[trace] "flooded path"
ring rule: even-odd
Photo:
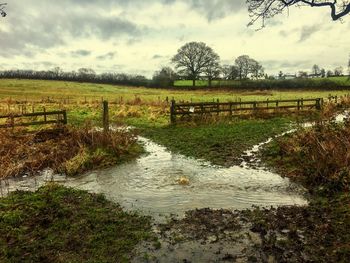
[[[135,160],[112,168],[90,172],[78,177],[73,178],[57,175],[52,175],[48,170],[40,176],[8,180],[6,186],[2,183],[2,192],[18,190],[34,190],[46,182],[52,180],[68,186],[96,193],[104,193],[108,199],[119,203],[128,210],[137,210],[155,217],[175,214],[182,216],[185,211],[198,208],[211,208],[242,209],[249,208],[253,205],[262,206],[293,205],[302,205],[308,203],[303,197],[303,189],[277,174],[261,169],[251,169],[245,165],[226,168],[211,165],[206,162],[189,158],[178,154],[173,154],[164,147],[158,145],[147,139],[140,137],[139,142],[143,143],[148,154],[142,156]],[[179,185],[179,179],[185,180],[188,185]]]

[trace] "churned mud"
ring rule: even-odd
[[[248,219],[242,213],[221,209],[217,210],[205,209],[199,209],[186,212],[185,218],[181,219],[176,219],[172,218],[167,224],[154,225],[154,230],[158,236],[159,243],[156,247],[151,243],[144,243],[137,248],[136,256],[132,262],[246,262],[255,260],[261,258],[260,251],[255,248],[262,245],[262,241],[259,235],[251,230],[252,226]]]

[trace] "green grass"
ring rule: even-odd
[[[135,96],[139,97],[144,103],[152,103],[165,100],[167,96],[169,100],[173,98],[177,101],[211,101],[218,99],[221,101],[234,101],[240,98],[244,101],[251,100],[282,99],[309,98],[321,97],[326,98],[330,93],[334,95],[341,95],[349,93],[349,90],[338,91],[332,90],[312,91],[308,90],[268,91],[253,91],[235,90],[231,91],[225,90],[195,90],[193,91],[181,90],[142,88],[117,86],[98,84],[57,81],[34,80],[0,79],[0,100],[21,100],[36,101],[48,98],[58,100],[64,99],[67,100],[84,102],[86,97],[87,102],[95,101],[100,102],[102,98],[111,101],[119,101],[122,96],[124,102],[128,101],[131,102],[135,100]]]
[[[289,128],[291,119],[285,118],[273,118],[268,120],[258,119],[224,121],[217,123],[197,124],[169,126],[145,126],[145,124],[139,126],[143,135],[165,146],[173,152],[181,153],[188,156],[206,160],[217,165],[230,166],[239,163],[238,159],[244,151],[274,135],[278,134]]]
[[[327,80],[335,83],[336,85],[341,86],[349,86],[350,82],[348,76],[338,76],[340,77],[319,78],[309,79],[316,84],[320,84],[323,80]],[[242,81],[238,80],[213,80],[212,82],[212,86],[218,87],[223,86],[228,86],[232,87],[239,88],[242,86]],[[192,80],[177,80],[179,81],[175,81],[174,86],[185,87],[190,87],[193,85]],[[207,80],[197,80],[196,83],[196,87],[207,87],[209,83],[208,82]],[[262,79],[264,80],[253,80],[253,82],[258,84],[261,83],[273,83],[280,80],[268,80]],[[293,79],[295,80],[289,80],[292,81],[298,81],[298,79]]]
[[[131,213],[124,212],[121,207],[108,201],[102,195],[90,194],[84,191],[76,190],[52,184],[50,184],[34,192],[15,192],[0,200],[0,262],[128,262],[134,248],[141,241],[151,238],[151,218]]]

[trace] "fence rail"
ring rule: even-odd
[[[225,102],[221,103],[219,101],[215,102],[191,103],[181,103],[177,104],[175,100],[171,100],[170,113],[170,119],[171,123],[176,123],[177,116],[184,117],[188,117],[194,115],[202,115],[215,113],[218,114],[223,112],[230,113],[230,115],[237,114],[242,114],[245,112],[249,112],[253,113],[259,111],[269,111],[273,110],[273,111],[285,109],[294,109],[298,111],[308,109],[312,109],[321,110],[323,103],[323,98],[316,98],[314,99],[281,100],[252,101],[229,102]]]
[[[0,128],[6,128],[20,126],[24,126],[41,125],[58,123],[67,124],[67,114],[65,110],[61,110],[63,111],[55,111],[45,112],[47,111],[22,114],[14,114],[0,115],[0,120],[2,119],[6,119],[5,124],[0,124]],[[38,117],[43,117],[43,120],[37,120],[29,122],[17,122],[16,119],[20,119],[21,120],[24,118],[34,118],[36,119]],[[47,118],[52,116],[56,116],[56,118],[54,119],[49,119]]]

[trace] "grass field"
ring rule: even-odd
[[[209,161],[214,164],[228,167],[241,162],[238,158],[242,155],[244,151],[257,144],[267,139],[271,136],[281,133],[289,128],[291,119],[287,118],[273,118],[265,120],[250,119],[246,120],[223,121],[213,124],[184,125],[180,126],[150,127],[142,129],[143,135],[166,146],[173,152],[177,152],[192,157]]]
[[[122,102],[134,102],[136,97],[138,101],[149,103],[163,101],[168,97],[170,101],[173,97],[177,101],[210,101],[218,99],[221,101],[234,101],[240,98],[244,101],[251,100],[280,99],[311,98],[318,97],[322,97],[326,98],[329,94],[336,95],[341,95],[350,92],[349,90],[315,91],[306,90],[270,91],[251,91],[205,90],[196,90],[192,91],[184,90],[180,90],[127,87],[98,84],[57,81],[27,80],[7,79],[0,79],[0,100],[26,100],[30,101],[35,100],[44,100],[48,98],[59,100],[65,99],[66,100],[85,101],[85,97],[88,102],[95,101],[101,101],[102,98],[111,101],[120,101],[122,96]]]
[[[348,76],[341,76],[337,77],[321,78],[308,79],[315,83],[315,85],[320,84],[322,81],[327,80],[333,82],[338,86],[349,86],[350,82]],[[239,88],[242,84],[243,83],[239,80],[213,80],[211,85],[216,87],[219,86],[226,86],[235,87]],[[177,80],[179,81],[175,81],[174,86],[183,87],[188,87],[192,86],[192,80]],[[208,86],[208,81],[206,80],[197,80],[196,83],[196,87],[204,87]],[[258,84],[259,86],[259,83],[272,83],[277,81],[275,80],[268,80],[262,79],[264,80],[255,80],[254,82]],[[295,80],[290,80],[293,81],[297,81],[300,79],[293,79]]]

